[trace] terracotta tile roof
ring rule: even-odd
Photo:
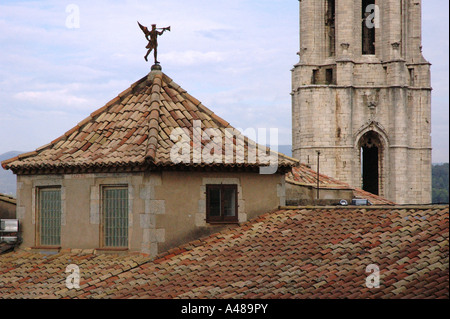
[[[116,167],[136,167],[147,163],[158,166],[173,166],[174,162],[170,159],[170,152],[174,143],[169,136],[175,128],[180,128],[191,137],[191,146],[202,145],[203,149],[209,141],[192,139],[193,121],[199,120],[203,131],[208,128],[219,129],[224,136],[225,129],[234,129],[228,122],[218,116],[189,94],[165,74],[159,71],[152,71],[145,77],[136,82],[104,106],[94,112],[60,137],[34,151],[26,153],[2,162],[3,168],[14,170],[60,170]],[[256,161],[248,160],[248,145],[254,145],[253,141],[245,139],[243,151],[245,154],[243,163],[226,163],[222,156],[222,166],[260,166],[265,163],[257,156]],[[280,167],[289,167],[297,163],[286,156],[278,154],[278,163]],[[236,146],[236,138],[225,137],[220,149],[224,155],[226,142]],[[202,160],[195,165],[192,159],[190,166],[214,166]],[[240,154],[234,146],[233,156]]]
[[[148,261],[148,257],[141,255],[129,255],[121,257],[104,254],[96,255],[91,251],[74,251],[70,252],[64,252],[52,255],[22,251],[0,255],[0,298],[59,298],[74,295],[80,295],[81,298],[84,291],[68,290],[65,285],[66,275],[65,270],[68,265],[74,264],[80,267],[81,285],[88,292],[90,286],[97,284],[106,278],[116,276],[142,264]],[[84,283],[89,281],[89,285]]]
[[[335,179],[323,174],[319,174],[319,188],[328,189],[342,189],[353,190],[354,198],[367,199],[374,205],[395,205],[395,203],[381,196],[376,195],[363,190],[358,188],[353,187],[348,184]],[[288,172],[286,174],[286,182],[293,184],[300,185],[304,186],[317,187],[317,172],[313,170],[304,164],[299,164],[298,166],[294,167]]]
[[[121,256],[109,255],[96,255],[89,251],[79,252],[72,251],[49,256],[27,251],[19,251],[0,256],[0,296],[4,298],[355,298],[449,298],[449,205],[424,207],[354,207],[281,210],[265,214],[246,223],[179,247],[160,255],[153,261],[142,255]],[[79,290],[68,290],[65,286],[65,267],[69,264],[76,264],[80,267],[81,285]],[[376,264],[380,271],[380,288],[366,288],[366,266]]]

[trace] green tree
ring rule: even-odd
[[[449,203],[449,163],[445,163],[443,164],[433,164],[432,169],[432,199],[433,203]]]

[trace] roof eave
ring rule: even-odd
[[[120,173],[143,172],[151,170],[189,171],[237,171],[258,172],[263,165],[249,164],[226,164],[218,163],[208,164],[206,163],[192,164],[164,162],[155,162],[149,159],[144,162],[120,163],[89,165],[23,165],[17,166],[11,165],[6,168],[12,170],[14,174],[19,175],[63,174],[102,173],[109,172]],[[279,164],[275,174],[284,174],[292,168],[292,164]]]

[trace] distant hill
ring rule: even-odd
[[[3,193],[9,195],[16,196],[16,176],[9,170],[4,170],[1,166],[0,169],[0,193]],[[17,151],[12,151],[1,154],[0,155],[0,162],[16,156],[19,154],[21,154],[25,152]]]

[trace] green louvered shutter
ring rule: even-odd
[[[59,246],[61,242],[60,236],[61,230],[61,190],[58,188],[39,188],[38,198],[39,206],[38,210],[39,218],[39,233],[40,245],[47,246]]]
[[[103,190],[103,242],[105,247],[128,247],[128,191],[127,187],[104,187]]]

